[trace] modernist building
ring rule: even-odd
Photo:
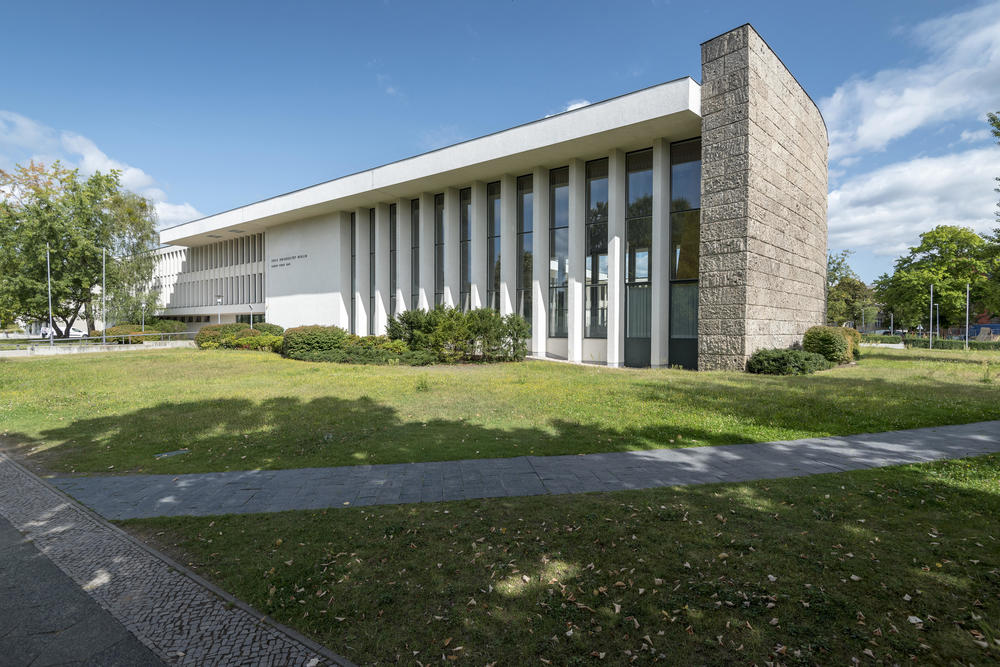
[[[405,309],[447,305],[522,314],[531,323],[533,355],[611,365],[740,368],[756,348],[791,346],[809,326],[824,323],[828,133],[817,107],[754,29],[745,25],[702,44],[702,84],[685,77],[531,123],[227,211],[162,231],[158,280],[164,293],[164,315],[200,322],[261,316],[279,325],[333,324],[360,334],[384,333],[389,316]]]

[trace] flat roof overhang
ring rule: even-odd
[[[688,76],[571,111],[271,198],[160,231],[161,243],[193,247],[248,233],[256,233],[273,226],[328,213],[366,207],[479,181],[494,180],[502,174],[522,175],[537,167],[556,168],[575,158],[597,157],[614,149],[631,150],[649,147],[651,138],[659,137],[680,140],[701,135],[700,85]]]

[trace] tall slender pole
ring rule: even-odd
[[[102,320],[102,344],[106,345],[106,331],[107,327],[106,312],[106,248],[102,248],[102,312],[101,316]]]
[[[894,313],[890,312],[890,335],[894,335]]]
[[[48,297],[48,331],[50,346],[54,345],[53,336],[52,298],[51,291],[51,277],[49,244],[47,242],[46,247],[47,277]]]
[[[970,286],[967,282],[966,307],[965,337],[965,350],[968,350],[969,340],[969,334],[970,296]]]
[[[929,349],[933,349],[933,310],[934,306],[933,299],[933,284],[931,284],[930,289],[929,323],[928,331],[929,333]]]

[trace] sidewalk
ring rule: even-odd
[[[1000,452],[1000,421],[872,434],[726,446],[713,446],[571,456],[527,457],[345,467],[171,475],[150,475],[56,478],[51,482],[109,519],[249,513],[486,498],[609,491],[720,482],[734,482],[807,475],[964,457]]]
[[[0,664],[9,665],[78,664],[106,665],[167,664],[196,665],[350,665],[347,661],[291,630],[276,623],[88,511],[0,453]]]

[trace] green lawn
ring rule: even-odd
[[[661,660],[669,664],[842,664],[860,663],[997,664],[1000,650],[1000,455],[974,459],[776,481],[559,497],[543,497],[257,515],[132,521],[124,524],[257,608],[360,663],[426,664],[451,659],[464,664],[621,664]],[[725,375],[712,381],[737,383]]]
[[[62,473],[156,472],[169,473],[439,460],[528,454],[547,455],[738,443],[962,423],[1000,418],[1000,352],[868,350],[861,363],[806,377],[771,377],[732,373],[698,373],[676,370],[621,370],[543,362],[422,368],[357,366],[289,361],[268,353],[184,350],[0,360],[0,431],[8,448],[34,467]],[[153,455],[183,448],[191,453],[158,460]]]

